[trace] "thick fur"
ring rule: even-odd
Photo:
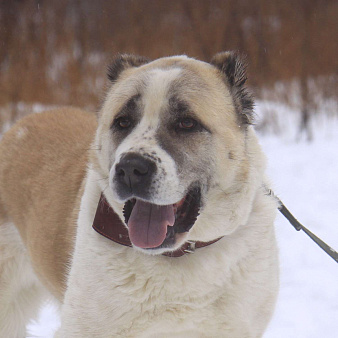
[[[55,337],[261,337],[272,315],[278,288],[278,261],[274,232],[275,202],[265,195],[263,185],[267,183],[264,174],[265,160],[252,127],[252,99],[245,87],[245,70],[237,54],[227,52],[216,55],[210,64],[182,56],[159,59],[152,62],[144,58],[122,55],[113,61],[108,73],[112,84],[96,123],[95,116],[69,107],[27,117],[15,125],[4,137],[0,145],[0,336],[24,336],[26,323],[36,311],[39,298],[48,292],[62,304],[61,325]],[[91,227],[101,192],[122,220],[125,198],[120,192],[116,179],[118,163],[129,153],[137,154],[156,163],[156,170],[147,190],[147,197],[133,196],[160,205],[174,204],[183,199],[193,185],[201,190],[201,212],[189,233],[177,234],[173,247],[150,250],[135,246],[131,248],[117,244],[99,235]],[[179,248],[186,240],[209,241],[224,236],[216,243],[179,258],[164,257],[161,253]],[[195,129],[187,131],[181,127],[182,118],[197,121]],[[121,117],[129,123],[127,129],[119,126]]]

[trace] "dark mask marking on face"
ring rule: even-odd
[[[125,104],[115,117],[111,125],[111,129],[114,140],[116,145],[119,145],[132,131],[135,127],[140,121],[141,117],[141,95],[137,94],[130,98]]]
[[[210,172],[208,164],[210,161],[209,157],[211,145],[211,133],[201,122],[188,103],[175,95],[168,100],[168,105],[162,112],[160,126],[155,136],[159,146],[171,156],[176,164],[179,176],[186,182],[198,181],[202,185],[206,185],[209,180]]]

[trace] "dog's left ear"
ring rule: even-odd
[[[254,103],[252,94],[247,89],[244,85],[247,79],[246,70],[247,65],[244,58],[240,56],[238,52],[227,51],[216,54],[211,60],[211,64],[218,68],[225,77],[225,81],[228,86],[233,99],[236,111],[241,125],[249,125],[253,123],[253,109]]]
[[[138,67],[142,65],[150,62],[150,59],[140,56],[129,54],[117,54],[119,55],[115,56],[108,67],[108,70],[107,75],[109,80],[114,83],[118,78],[121,73],[125,70],[132,67]]]

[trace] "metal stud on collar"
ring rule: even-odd
[[[193,241],[187,241],[188,245],[188,247],[183,250],[186,254],[187,253],[191,254],[195,252],[196,247],[196,243]]]

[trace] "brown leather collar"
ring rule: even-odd
[[[132,244],[129,238],[128,231],[127,229],[118,216],[111,207],[102,192],[93,223],[93,229],[103,236],[117,243],[125,246],[132,247]],[[180,257],[188,253],[193,253],[195,249],[204,247],[214,243],[221,239],[223,237],[220,237],[212,241],[207,242],[195,241],[188,241],[182,245],[182,247],[172,252],[163,253],[163,255],[170,257]]]

